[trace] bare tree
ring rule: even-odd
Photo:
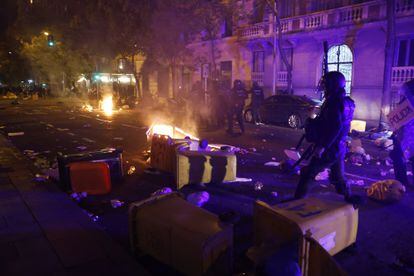
[[[386,36],[385,57],[385,61],[383,83],[383,90],[381,107],[380,120],[380,127],[386,120],[386,116],[389,111],[391,103],[391,79],[393,60],[395,48],[395,0],[387,0],[387,25]]]
[[[279,3],[277,0],[264,0],[267,6],[269,7],[273,14],[275,23],[275,30],[277,33],[277,38],[275,38],[275,41],[282,61],[286,68],[287,72],[287,93],[290,94],[292,93],[292,66],[288,59],[285,51],[283,47],[282,46],[283,39],[281,25],[280,16],[278,11]]]

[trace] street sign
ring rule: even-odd
[[[203,64],[202,67],[202,77],[204,78],[208,78],[209,76],[209,64]]]
[[[388,120],[390,125],[393,130],[396,130],[408,123],[412,120],[414,120],[414,107],[410,101],[408,100],[404,100],[403,102],[399,104],[396,108],[387,115]]]

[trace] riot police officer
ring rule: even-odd
[[[260,120],[259,109],[264,99],[264,95],[263,90],[259,85],[258,82],[255,81],[250,91],[251,97],[251,107],[253,119],[253,122],[256,124],[260,123]]]
[[[413,140],[414,132],[414,119],[412,119],[394,131],[392,136],[393,144],[393,150],[390,152],[390,156],[393,161],[394,170],[395,178],[407,187],[414,188],[414,182],[410,183],[407,172],[407,166],[410,162],[414,171],[414,138]],[[411,80],[403,84],[402,89],[403,98],[399,104],[403,104],[406,100],[410,102],[413,107],[414,105],[414,80]]]
[[[319,116],[310,123],[311,127],[305,128],[306,132],[312,131],[313,135],[309,135],[311,141],[314,145],[313,155],[309,164],[301,169],[300,178],[295,194],[296,199],[302,198],[306,196],[308,192],[308,185],[315,177],[319,172],[326,168],[330,168],[330,173],[329,178],[331,182],[335,186],[337,193],[344,195],[345,200],[351,203],[356,204],[361,203],[361,198],[355,195],[351,195],[351,190],[344,176],[344,160],[346,152],[346,137],[350,130],[350,124],[352,120],[355,107],[354,101],[350,97],[346,96],[345,89],[345,79],[344,75],[336,71],[328,72],[324,77],[323,82],[325,93],[325,101],[321,109]]]
[[[243,113],[245,102],[248,96],[247,92],[241,80],[235,80],[234,83],[231,93],[231,99],[230,107],[228,113],[228,127],[227,132],[231,134],[233,134],[233,121],[235,115],[239,125],[242,135],[245,131],[243,117]]]

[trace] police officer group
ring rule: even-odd
[[[309,188],[309,184],[315,177],[318,173],[326,168],[330,168],[330,174],[329,179],[336,189],[337,193],[343,195],[345,201],[357,205],[362,203],[362,197],[352,194],[344,175],[344,162],[346,151],[346,138],[349,133],[355,107],[354,101],[350,97],[346,95],[345,89],[346,81],[344,75],[339,72],[334,71],[328,73],[323,77],[322,84],[324,92],[324,101],[319,114],[315,119],[308,119],[305,129],[305,137],[312,146],[310,161],[308,165],[302,168],[300,175],[300,179],[294,196],[296,200],[307,196]],[[243,115],[244,103],[249,94],[240,80],[236,80],[231,90],[230,98],[231,102],[227,111],[228,127],[226,132],[233,133],[233,122],[235,117],[240,127],[241,133],[244,133]],[[252,102],[251,103],[252,115],[254,123],[260,123],[260,118],[259,109],[264,99],[263,90],[257,83],[253,83],[250,93]]]
[[[325,73],[321,82],[324,93],[324,101],[318,116],[313,119],[307,119],[305,126],[305,138],[311,145],[310,163],[301,169],[299,182],[294,195],[296,200],[307,196],[309,189],[309,184],[317,174],[326,168],[330,169],[329,179],[334,186],[338,194],[343,195],[345,201],[358,205],[363,202],[363,197],[352,194],[350,187],[344,176],[344,161],[346,153],[346,139],[348,135],[355,108],[355,103],[345,92],[346,81],[343,74],[336,71]],[[245,109],[245,101],[251,94],[251,103],[252,119],[255,124],[259,124],[261,120],[259,111],[264,99],[263,89],[255,81],[248,92],[242,80],[235,80],[231,88],[226,88],[223,82],[219,82],[215,88],[217,94],[214,95],[213,107],[217,125],[222,126],[227,118],[227,133],[234,134],[234,122],[237,121],[241,135],[245,132],[243,113]],[[394,135],[394,149],[391,155],[395,165],[396,178],[406,185],[408,181],[406,170],[403,159],[403,152],[409,152],[407,159],[414,163],[414,143],[412,138],[414,126],[414,121]],[[407,98],[414,103],[414,81],[406,85]]]
[[[252,88],[248,92],[244,84],[241,80],[235,80],[232,87],[227,96],[227,104],[224,106],[227,106],[226,115],[227,113],[227,133],[234,134],[234,123],[235,118],[239,126],[240,130],[240,134],[243,134],[245,131],[243,114],[245,109],[245,102],[249,95],[251,95],[251,105],[253,120],[254,123],[258,124],[260,121],[259,108],[262,103],[264,99],[264,93],[262,87],[259,86],[257,82],[253,82]]]

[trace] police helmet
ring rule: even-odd
[[[328,72],[323,78],[323,81],[325,89],[327,94],[332,93],[338,92],[342,93],[344,90],[346,85],[346,81],[345,76],[341,73],[337,71],[330,71],[332,72]]]

